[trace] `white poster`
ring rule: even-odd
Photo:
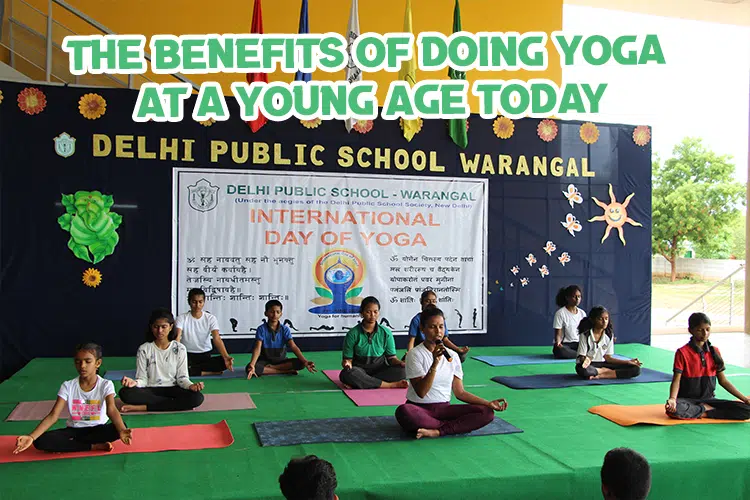
[[[435,290],[450,333],[486,333],[487,180],[377,175],[352,175],[179,168],[174,169],[173,310],[177,313],[188,311],[187,294],[191,288],[202,288],[206,294],[205,310],[217,315],[224,338],[250,338],[264,319],[264,305],[270,299],[279,299],[283,305],[282,322],[288,325],[295,336],[342,336],[359,321],[359,305],[366,296],[375,296],[381,303],[380,322],[397,334],[406,335],[411,318],[420,311],[419,296],[426,287]]]

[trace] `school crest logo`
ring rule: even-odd
[[[213,185],[205,179],[201,179],[193,185],[188,186],[189,198],[188,196],[189,205],[195,210],[202,212],[210,211],[216,207],[218,203],[218,195],[219,187]]]
[[[54,138],[55,146],[55,151],[60,157],[67,158],[71,156],[75,153],[75,145],[76,139],[65,132],[63,132],[58,136]]]

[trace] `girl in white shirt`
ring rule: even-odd
[[[62,384],[58,393],[57,399],[51,411],[30,434],[18,437],[14,454],[21,453],[33,444],[37,450],[52,452],[110,451],[114,448],[112,442],[120,440],[128,446],[131,442],[131,430],[127,429],[115,404],[114,397],[115,393],[113,383],[99,376],[98,369],[102,363],[102,354],[101,347],[93,343],[86,343],[76,347],[74,360],[79,376]],[[57,422],[62,411],[67,407],[70,416],[66,428],[48,431],[51,426]]]
[[[151,314],[147,336],[150,341],[140,345],[137,354],[137,366],[135,379],[123,376],[120,398],[125,404],[122,408],[122,412],[167,411],[181,411],[194,409],[203,403],[204,398],[201,392],[205,386],[202,382],[192,383],[188,377],[187,352],[185,346],[173,340],[174,317],[170,311],[165,309],[157,309]]]
[[[609,320],[609,312],[602,306],[595,306],[589,313],[589,317],[580,323],[580,339],[576,363],[576,373],[583,379],[611,379],[618,378],[623,379],[637,377],[640,373],[641,362],[637,358],[628,360],[614,358],[614,347],[615,339],[612,324]]]
[[[576,285],[570,285],[559,290],[555,300],[556,304],[559,308],[555,313],[553,321],[554,337],[553,354],[556,359],[575,359],[577,355],[578,344],[579,340],[578,327],[580,323],[586,316],[585,312],[578,308],[582,298],[582,290]]]
[[[397,408],[395,416],[398,422],[407,432],[415,432],[417,439],[424,437],[439,437],[444,435],[468,433],[489,424],[494,418],[494,411],[504,411],[508,406],[504,399],[488,401],[465,391],[462,381],[463,375],[462,366],[457,354],[442,344],[445,328],[444,314],[439,308],[429,308],[422,312],[420,328],[425,337],[423,342],[408,352],[406,359],[406,378],[408,379],[407,402]],[[464,405],[450,405],[451,393],[455,394],[456,398],[468,404]]]

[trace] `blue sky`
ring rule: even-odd
[[[625,34],[636,35],[657,34],[666,59],[666,65],[620,66],[613,63],[596,67],[583,64],[563,68],[563,82],[609,83],[601,103],[601,112],[596,115],[566,114],[562,118],[653,126],[653,152],[663,158],[669,157],[674,146],[686,136],[702,137],[707,146],[718,153],[733,155],[738,181],[747,182],[749,119],[750,113],[750,27],[743,27],[661,17],[586,7],[566,5],[563,12],[563,28],[566,33],[588,35],[599,34],[611,38]]]

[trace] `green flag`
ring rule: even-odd
[[[467,148],[468,142],[467,123],[466,119],[448,119],[449,135],[454,143],[463,149]],[[457,0],[455,2],[453,22],[453,33],[462,31],[461,22],[459,1]],[[465,80],[466,76],[465,72],[455,70],[454,68],[449,68],[448,76],[454,80]]]

